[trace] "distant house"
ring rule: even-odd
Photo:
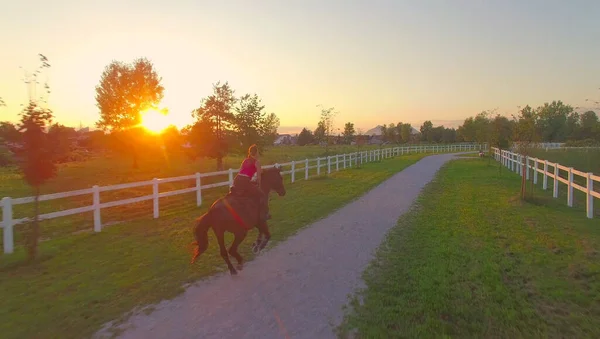
[[[377,126],[371,129],[364,133],[365,135],[369,136],[369,140],[368,143],[371,144],[380,144],[384,143],[384,138],[382,134],[382,127],[381,125],[377,125]],[[411,135],[414,137],[420,134],[420,131],[411,126]]]
[[[296,140],[297,139],[289,134],[279,134],[275,140],[273,144],[276,145],[288,145],[295,144]]]

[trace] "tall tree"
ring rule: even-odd
[[[145,58],[138,58],[131,64],[115,61],[111,62],[102,73],[99,85],[96,86],[96,100],[100,113],[100,118],[95,125],[105,131],[116,132],[125,132],[119,140],[126,144],[120,146],[129,150],[133,157],[133,166],[137,168],[137,155],[135,133],[127,133],[126,131],[136,128],[141,123],[141,112],[158,106],[163,97],[164,88],[161,83],[162,79],[157,74],[152,63]]]
[[[433,128],[433,125],[431,121],[427,120],[422,125],[420,129],[421,135],[421,140],[423,141],[432,142],[433,140],[433,136],[432,132]]]
[[[344,127],[343,135],[344,139],[344,142],[347,144],[351,144],[354,138],[355,132],[354,123],[348,122],[347,122]]]
[[[34,218],[32,222],[28,223],[27,248],[29,261],[35,259],[38,252],[38,243],[40,235],[39,218],[39,205],[40,187],[48,180],[56,175],[56,167],[54,160],[52,148],[52,144],[48,139],[46,129],[52,123],[53,114],[51,110],[42,106],[40,102],[44,100],[35,96],[35,87],[37,83],[34,79],[25,79],[26,84],[30,86],[29,97],[29,103],[21,113],[21,118],[19,126],[19,130],[22,134],[22,147],[17,155],[21,171],[25,180],[34,192]],[[35,75],[40,74],[43,69],[51,67],[45,55],[39,54],[41,65]],[[48,84],[44,85],[49,94]]]
[[[407,123],[403,123],[405,124],[402,124],[401,131],[400,136],[401,134],[401,139],[403,143],[407,143],[411,141],[412,132],[412,128],[411,124]]]
[[[199,146],[207,150],[203,153],[212,158],[216,159],[217,171],[223,170],[223,158],[229,151],[229,145],[227,141],[227,135],[235,125],[236,120],[233,111],[236,100],[234,96],[234,92],[226,81],[223,85],[218,82],[213,85],[213,93],[206,98],[202,99],[200,107],[192,111],[192,116],[196,119],[196,123],[201,124],[200,128],[192,129],[191,133],[202,131],[210,134],[205,136],[196,136],[194,140],[204,139],[205,144]]]
[[[538,124],[538,129],[541,134],[540,136],[542,141],[557,142],[562,142],[566,140],[568,133],[567,126],[567,122],[569,115],[573,114],[574,109],[569,105],[565,105],[561,100],[550,103],[545,103],[544,105],[537,108]]]
[[[239,99],[238,104],[235,108],[236,114],[234,117],[234,129],[243,148],[246,149],[253,144],[257,144],[261,152],[267,145],[272,144],[276,136],[279,125],[279,120],[275,114],[267,114],[264,110],[265,106],[261,104],[260,98],[255,93],[254,95],[246,94]]]
[[[391,143],[395,143],[397,140],[397,134],[396,125],[393,123],[389,123],[391,124],[387,125],[385,132],[384,140]]]
[[[307,128],[303,128],[301,132],[300,132],[298,136],[297,143],[299,146],[303,146],[314,143],[314,137],[311,131],[306,129]]]
[[[600,140],[600,123],[598,117],[594,111],[587,111],[582,114],[580,119],[580,123],[581,139],[591,139],[596,138],[594,139]]]
[[[537,126],[538,126],[538,111],[534,110],[528,105],[520,110],[517,116],[513,115],[514,125],[514,139],[518,141],[517,148],[518,146],[518,152],[524,156],[528,156],[530,152],[530,148],[532,144],[539,141],[540,137]],[[521,198],[526,200],[526,166],[522,166]]]
[[[338,112],[332,107],[326,109],[321,105],[317,105],[317,107],[320,107],[321,111],[319,126],[322,126],[324,134],[325,143],[326,149],[326,155],[330,154],[329,153],[329,145],[334,126],[334,119]]]

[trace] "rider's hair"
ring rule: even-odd
[[[249,158],[251,156],[255,157],[257,155],[258,151],[257,145],[255,144],[254,144],[250,146],[248,150],[248,154]]]

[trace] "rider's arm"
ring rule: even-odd
[[[257,169],[256,176],[257,174],[257,183],[260,188],[261,182],[261,176],[262,170],[261,165],[259,161],[260,160],[256,160],[255,165]]]

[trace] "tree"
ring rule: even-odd
[[[21,134],[18,129],[14,124],[7,121],[2,121],[4,122],[0,122],[0,138],[4,139],[5,141],[13,143],[17,143],[21,141]]]
[[[96,86],[96,100],[100,113],[100,118],[95,125],[105,131],[124,131],[136,128],[141,123],[141,112],[150,109],[156,108],[162,99],[164,88],[161,83],[162,79],[157,74],[152,63],[145,58],[138,58],[131,64],[115,61],[111,62],[102,73],[99,85]],[[133,156],[133,167],[137,168],[137,160],[136,141],[130,136],[123,139],[126,144],[121,146],[130,150]]]
[[[355,132],[354,124],[350,122],[347,122],[344,127],[343,135],[344,139],[344,142],[347,144],[351,144],[354,138]]]
[[[412,134],[412,128],[411,124],[407,123],[403,123],[401,127],[401,131],[400,133],[401,139],[403,143],[407,143],[410,142]]]
[[[311,131],[306,129],[307,128],[303,128],[301,132],[300,132],[298,136],[297,143],[299,146],[303,146],[314,143],[314,137]]]
[[[390,123],[390,124],[386,126],[385,130],[384,139],[387,142],[393,143],[397,141],[396,133],[396,127],[394,123]]]
[[[56,123],[49,126],[48,133],[48,140],[52,146],[52,154],[55,162],[60,163],[68,161],[69,157],[74,145],[74,140],[77,135],[77,133],[74,128],[68,127],[58,123]]]
[[[546,103],[544,105],[537,108],[537,114],[538,120],[537,122],[540,133],[541,140],[552,142],[562,142],[566,140],[568,132],[567,127],[567,120],[569,115],[573,114],[573,107],[566,105],[560,101],[554,101],[550,104]]]
[[[334,120],[335,115],[337,115],[338,111],[334,111],[334,106],[326,109],[321,105],[316,106],[321,108],[321,115],[318,128],[321,127],[323,131],[323,136],[325,140],[326,151],[326,155],[329,155],[329,147],[331,135],[333,130]],[[316,135],[316,129],[315,132]]]
[[[203,144],[196,145],[203,148],[205,148],[204,155],[216,159],[218,172],[224,169],[222,160],[229,150],[229,145],[227,141],[227,135],[232,129],[236,121],[233,112],[235,101],[234,92],[226,81],[222,86],[218,81],[213,87],[213,93],[206,98],[202,99],[200,107],[192,111],[192,115],[196,120],[197,127],[191,129],[190,133],[194,133],[201,132],[209,135],[195,136],[192,139],[196,141],[203,140]]]
[[[528,156],[531,144],[536,142],[539,140],[538,125],[538,112],[534,110],[528,105],[521,110],[517,116],[513,116],[514,124],[514,137],[518,142],[518,153],[519,153],[526,157]],[[522,166],[522,171],[521,198],[526,200],[526,166]]]
[[[491,141],[490,145],[496,147],[500,149],[508,149],[510,145],[510,141],[512,136],[512,125],[509,119],[499,114],[497,114],[494,118],[491,123],[492,128],[491,131]]]
[[[423,141],[432,142],[433,140],[433,136],[432,132],[433,128],[433,125],[431,121],[427,120],[422,125],[420,129],[421,135],[421,140]]]
[[[34,91],[30,91],[29,104],[21,113],[21,119],[18,128],[22,135],[22,147],[17,155],[20,169],[26,182],[34,191],[34,218],[32,222],[28,223],[29,228],[26,242],[27,246],[28,257],[30,261],[36,258],[38,250],[38,243],[40,235],[39,218],[39,205],[40,187],[48,180],[56,175],[56,167],[53,154],[51,147],[52,143],[48,139],[46,128],[51,124],[53,116],[52,110],[39,106],[40,100],[33,95]],[[39,54],[41,63],[39,70],[36,74],[40,74],[42,69],[50,67],[48,60],[44,55]],[[33,85],[34,90],[37,83],[34,76],[34,80],[26,79],[25,83],[29,85]],[[45,83],[45,87],[49,94],[49,87]]]
[[[594,139],[600,140],[600,123],[598,117],[594,111],[587,111],[581,115],[580,119],[580,123],[581,139],[591,139],[596,138]]]
[[[246,149],[253,144],[257,144],[261,151],[268,145],[272,144],[277,135],[277,131],[280,121],[274,113],[268,114],[264,111],[265,106],[261,104],[261,101],[257,95],[246,94],[239,99],[238,106],[235,107],[236,114],[234,118],[234,129],[243,148]]]

